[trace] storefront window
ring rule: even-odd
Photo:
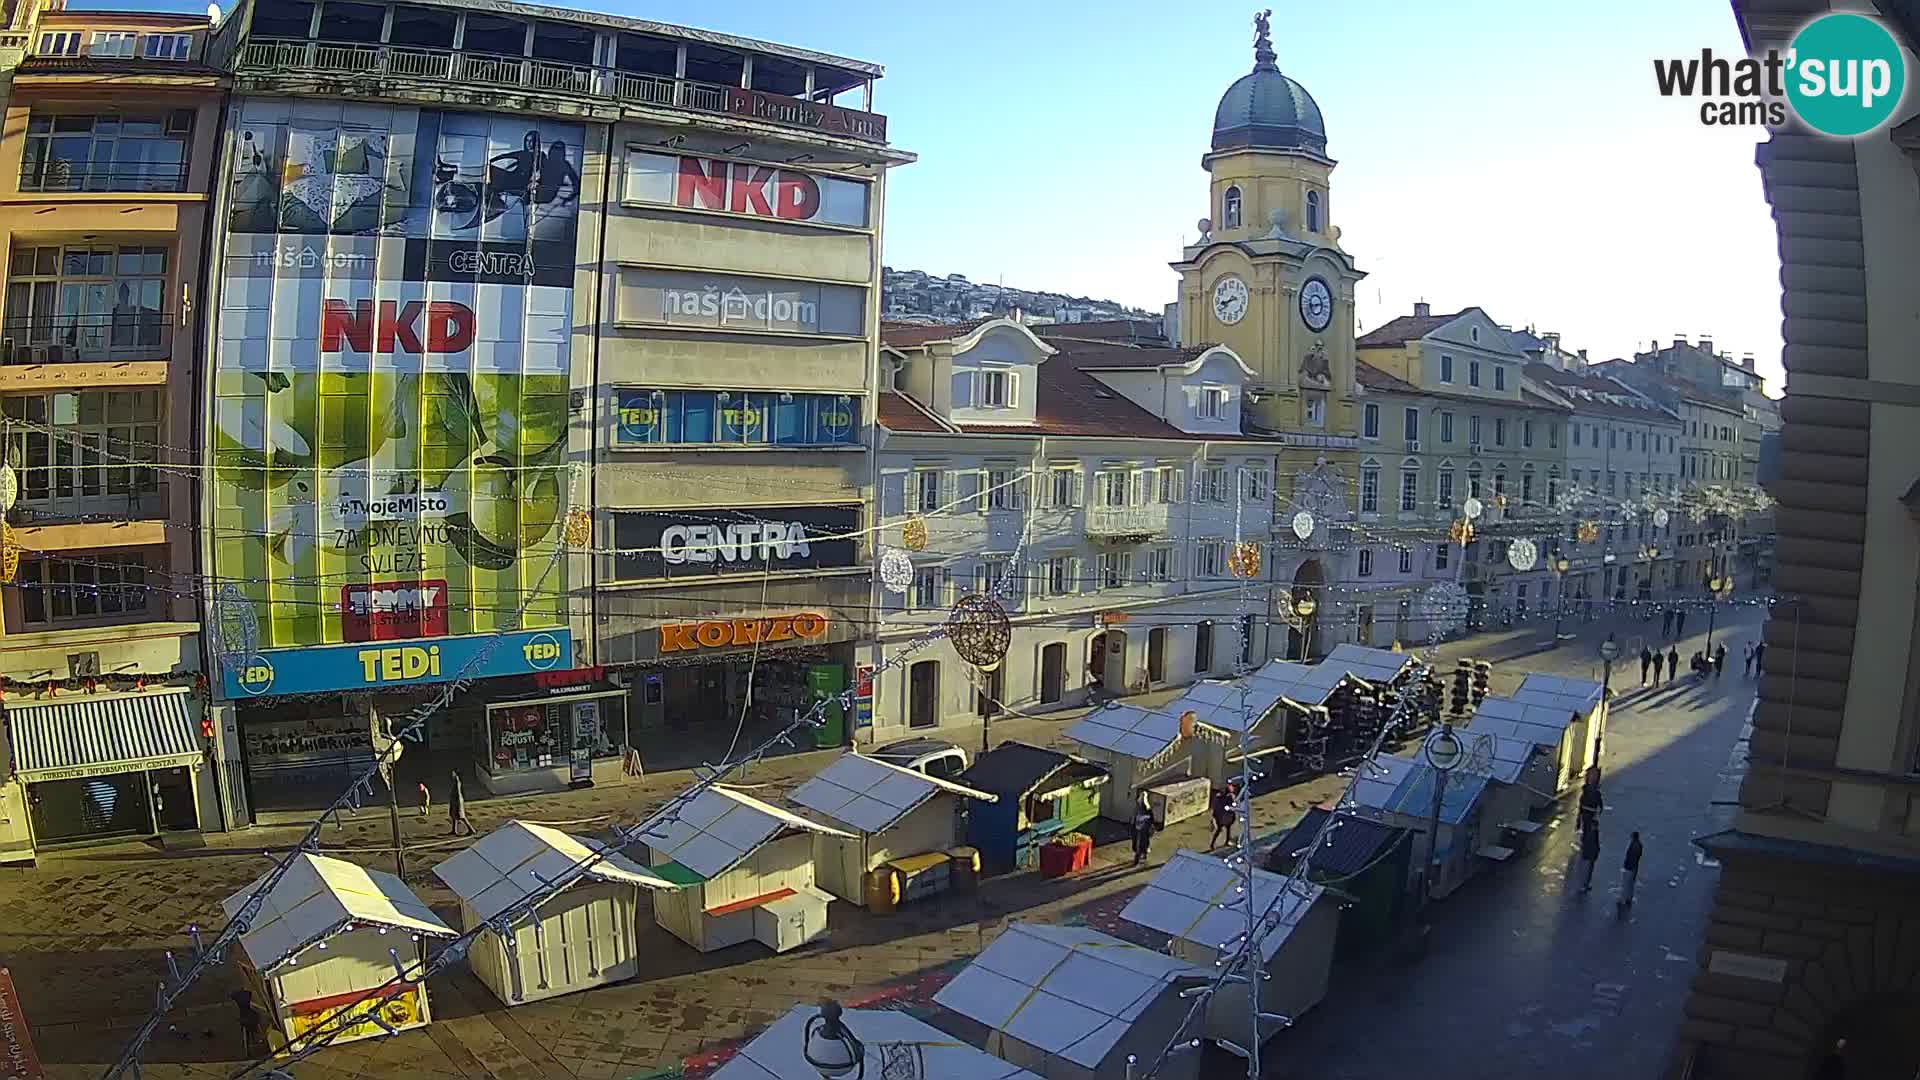
[[[849,395],[734,391],[663,391],[624,389],[617,392],[618,443],[629,445],[687,445],[824,446],[859,444],[859,402]]]
[[[560,704],[528,704],[497,707],[489,711],[491,743],[490,772],[497,774],[553,767],[564,762],[563,738],[566,712]]]
[[[494,775],[541,769],[574,768],[578,780],[589,779],[592,760],[622,757],[627,746],[624,694],[492,705],[488,708],[488,771]]]

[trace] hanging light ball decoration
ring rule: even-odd
[[[1531,571],[1537,564],[1538,554],[1537,544],[1532,540],[1523,538],[1512,541],[1508,546],[1507,559],[1514,570],[1521,572]]]
[[[0,513],[10,511],[16,503],[18,495],[18,475],[11,464],[0,463]]]
[[[1586,521],[1579,524],[1577,532],[1578,539],[1582,543],[1593,543],[1597,541],[1599,536],[1599,530],[1597,524],[1591,521]]]
[[[1508,505],[1508,498],[1503,492],[1495,496],[1496,505],[1504,511]]]
[[[1665,528],[1669,523],[1671,516],[1668,510],[1663,508],[1653,510],[1652,519],[1654,525],[1659,528]]]
[[[905,522],[902,527],[902,544],[909,551],[918,552],[926,550],[929,541],[927,525],[923,518],[916,516]]]
[[[1463,547],[1472,542],[1474,535],[1473,525],[1467,520],[1456,520],[1450,525],[1449,536],[1452,543]]]
[[[1469,599],[1465,588],[1460,582],[1444,581],[1435,584],[1426,590],[1420,601],[1421,618],[1429,625],[1429,641],[1437,642],[1443,638],[1446,629],[1457,628],[1464,623],[1468,613]]]
[[[576,508],[567,512],[563,529],[563,541],[568,547],[578,549],[590,546],[592,541],[592,514],[587,508]]]
[[[16,579],[21,556],[21,550],[15,531],[10,525],[0,522],[0,584],[12,584]]]
[[[1259,576],[1262,564],[1262,554],[1260,545],[1256,542],[1242,542],[1235,545],[1228,557],[1228,568],[1235,577],[1251,579]]]
[[[1483,515],[1485,507],[1480,498],[1469,496],[1462,505],[1462,513],[1468,521],[1476,520]]]
[[[906,551],[898,548],[887,547],[883,550],[879,565],[879,572],[882,585],[891,593],[904,594],[911,585],[914,577],[914,568],[910,557]]]
[[[1304,541],[1310,539],[1314,534],[1317,523],[1313,514],[1309,511],[1302,510],[1293,515],[1291,527],[1297,538]]]
[[[1011,643],[1011,630],[1007,612],[995,599],[979,594],[971,594],[960,599],[946,621],[947,638],[962,660],[981,671],[992,671],[1004,660]]]

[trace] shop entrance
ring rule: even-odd
[[[156,832],[147,777],[142,771],[29,784],[27,794],[36,843],[42,845],[132,837],[150,836]]]
[[[1153,684],[1164,683],[1166,679],[1166,659],[1168,630],[1162,626],[1149,631],[1148,640],[1148,681]]]
[[[927,660],[914,663],[909,670],[909,726],[913,728],[935,727],[938,722],[938,661]]]
[[[195,793],[191,769],[181,766],[149,773],[155,818],[159,831],[196,831],[199,827]]]
[[[1040,700],[1042,704],[1052,704],[1060,702],[1064,698],[1067,648],[1066,643],[1053,643],[1045,646],[1042,651]]]
[[[851,682],[853,669],[850,645],[787,647],[754,658],[750,653],[733,654],[702,665],[666,668],[658,673],[660,730],[642,731],[636,740],[644,768],[654,771],[698,766],[760,744],[813,708],[817,692],[831,697]],[[795,747],[779,746],[772,753],[787,753],[814,748],[811,740],[794,739]],[[844,718],[830,711],[826,718],[829,724],[840,718],[844,734]],[[649,674],[640,681],[650,688]]]

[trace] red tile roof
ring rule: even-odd
[[[1373,330],[1356,338],[1356,347],[1383,347],[1400,345],[1412,340],[1420,339],[1460,317],[1463,311],[1449,314],[1424,316],[1412,315],[1400,316]]]
[[[917,348],[929,343],[957,339],[993,319],[988,317],[963,322],[931,325],[890,322],[882,322],[880,328],[882,345],[898,348]]]
[[[881,426],[892,432],[925,433],[940,433],[953,430],[909,398],[895,391],[882,391],[879,395],[878,419]]]
[[[961,425],[965,432],[1194,440],[1207,437],[1182,432],[1098,381],[1095,377],[1053,357],[1039,365],[1039,391],[1036,398],[1035,424],[1013,428],[997,425]]]
[[[1356,379],[1362,386],[1384,392],[1411,394],[1422,393],[1418,388],[1379,368],[1364,362],[1357,362],[1356,367]]]

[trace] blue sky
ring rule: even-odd
[[[1726,0],[1619,0],[1593,5],[1494,0],[1449,5],[1417,0],[1328,0],[1276,6],[1272,24],[1280,67],[1312,92],[1326,117],[1335,169],[1329,212],[1367,277],[1360,285],[1360,326],[1370,329],[1425,297],[1438,311],[1478,304],[1501,322],[1558,331],[1597,358],[1629,354],[1655,338],[1711,336],[1723,351],[1754,352],[1773,392],[1780,391],[1778,255],[1752,152],[1761,128],[1715,129],[1700,125],[1694,106],[1655,93],[1652,57],[1741,53],[1736,26]],[[584,0],[584,6],[815,48],[886,65],[875,95],[896,144],[921,156],[895,175],[887,209],[885,258],[891,265],[1111,298],[1157,309],[1173,296],[1177,278],[1167,267],[1208,209],[1202,157],[1219,94],[1251,65],[1251,4],[1117,1],[1095,5],[978,0],[942,5],[664,0]]]

